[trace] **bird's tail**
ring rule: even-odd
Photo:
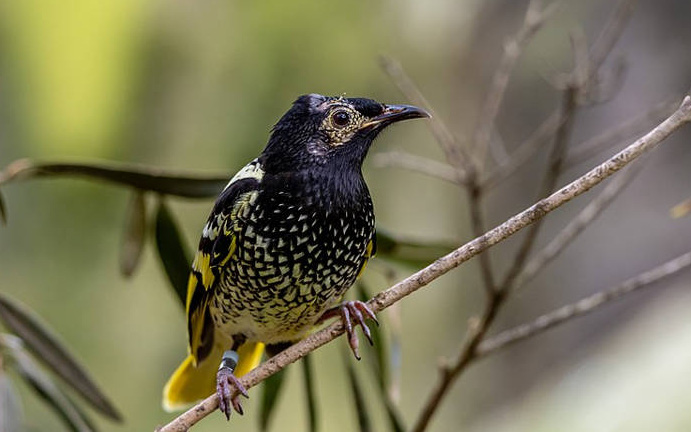
[[[212,351],[206,358],[195,367],[193,358],[190,354],[174,372],[163,389],[163,397],[162,404],[164,409],[169,412],[182,409],[194,403],[207,397],[216,391],[216,375],[224,350],[219,344],[214,344]],[[238,349],[239,361],[234,373],[238,378],[254,368],[260,363],[264,348],[264,344],[247,342]]]

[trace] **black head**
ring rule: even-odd
[[[427,112],[417,107],[405,105],[385,105],[370,99],[358,98],[329,97],[316,94],[310,94],[299,97],[290,109],[274,127],[268,143],[261,157],[264,170],[275,173],[279,172],[307,170],[319,167],[337,165],[339,169],[352,168],[359,170],[370,146],[377,135],[390,124],[407,119],[429,117]]]

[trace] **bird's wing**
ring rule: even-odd
[[[359,279],[366,267],[368,262],[371,258],[375,256],[377,247],[376,244],[376,231],[374,231],[370,240],[367,245],[363,261],[358,272],[357,279]]]
[[[212,349],[214,329],[209,310],[209,303],[222,272],[223,267],[235,252],[236,240],[235,234],[242,222],[242,210],[256,196],[261,178],[261,169],[255,160],[238,173],[230,182],[218,198],[204,228],[194,260],[188,283],[186,308],[188,323],[189,349],[196,363],[203,360]]]

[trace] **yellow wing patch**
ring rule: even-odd
[[[375,242],[374,238],[370,240],[367,246],[365,254],[365,259],[358,273],[357,278],[359,279],[362,274],[364,271],[370,258],[374,256],[375,250]]]
[[[212,271],[210,263],[211,257],[210,255],[206,253],[201,251],[197,251],[193,265],[194,270],[200,273],[202,277],[202,283],[205,289],[209,289],[213,284],[215,277]]]

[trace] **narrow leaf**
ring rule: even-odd
[[[28,348],[34,353],[37,358],[53,371],[95,408],[105,415],[113,420],[120,421],[122,417],[114,406],[97,386],[87,372],[69,352],[51,331],[32,313],[15,301],[0,293],[0,318],[9,329],[22,339]]]
[[[360,432],[369,432],[373,430],[370,416],[368,411],[368,407],[353,367],[349,358],[346,359],[346,368],[349,382],[356,410],[359,427]]]
[[[153,191],[163,194],[191,198],[207,198],[216,197],[227,183],[228,175],[212,175],[206,176],[169,172],[165,172],[159,168],[137,165],[128,165],[111,162],[76,163],[44,163],[36,162],[26,159],[22,159],[9,164],[0,174],[0,185],[12,181],[23,180],[41,177],[51,177],[60,176],[71,177],[80,176],[133,187],[142,190]]]
[[[303,375],[307,402],[309,425],[309,432],[318,432],[318,423],[319,415],[313,377],[311,355],[307,355],[303,359],[301,363],[303,367]]]
[[[16,391],[11,381],[5,372],[5,368],[0,365],[0,431],[5,431],[20,432],[24,430],[22,426],[22,411]],[[0,361],[3,359],[0,355]]]
[[[177,224],[172,214],[165,203],[164,199],[160,199],[159,205],[156,217],[155,234],[155,239],[158,253],[166,273],[171,284],[183,307],[186,305],[187,285],[189,275],[191,259]]]
[[[0,222],[4,225],[8,224],[7,223],[7,216],[6,209],[3,196],[1,192],[0,194]]]
[[[260,404],[260,431],[267,431],[272,414],[277,404],[279,394],[284,384],[285,370],[282,370],[271,376],[263,382],[263,392]]]
[[[11,335],[0,335],[0,343],[7,348],[14,361],[14,365],[17,371],[45,402],[49,404],[61,417],[73,432],[90,432],[96,430],[91,422],[81,410],[60,390],[46,373],[42,371],[38,365],[23,347],[22,340]]]
[[[120,270],[125,277],[130,277],[136,269],[141,259],[146,233],[146,211],[144,195],[141,191],[135,191],[132,195],[126,214],[126,220],[120,252]]]
[[[377,227],[377,256],[418,267],[427,265],[442,256],[447,254],[456,248],[454,244],[443,242],[430,242],[416,241],[399,238],[385,230]]]

